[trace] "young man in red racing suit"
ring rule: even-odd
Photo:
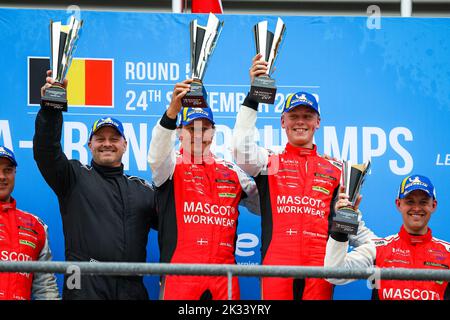
[[[52,256],[48,241],[48,228],[37,216],[19,209],[16,206],[16,201],[11,195],[14,189],[17,163],[14,155],[12,151],[4,146],[0,146],[0,261],[51,261]],[[50,273],[0,272],[0,300],[29,300],[33,298],[37,300],[50,300],[59,299],[59,293],[54,274]]]
[[[191,80],[176,84],[170,106],[153,130],[148,159],[152,172],[153,181],[156,187],[156,202],[159,218],[159,241],[161,262],[180,263],[235,264],[235,247],[239,203],[246,205],[251,211],[259,213],[256,185],[242,170],[232,163],[216,157],[210,151],[215,129],[211,108],[183,108],[179,130],[181,145],[180,153],[176,154],[175,147],[177,117],[182,107],[181,98],[189,91]],[[163,278],[159,298],[168,300],[179,299],[228,299],[227,277],[187,276],[168,275]],[[234,277],[232,283],[232,299],[239,299],[238,279]]]
[[[399,189],[396,206],[402,216],[403,224],[398,233],[381,239],[373,239],[371,243],[363,245],[348,253],[348,243],[346,234],[333,232],[328,240],[326,252],[325,266],[334,267],[343,267],[348,269],[357,268],[367,268],[375,266],[381,268],[420,268],[438,270],[448,270],[450,265],[450,243],[434,238],[428,224],[431,214],[436,210],[437,204],[435,189],[429,178],[421,175],[414,174],[403,179]],[[446,281],[388,280],[375,281],[375,287],[372,292],[372,299],[389,300],[450,300],[450,289]],[[349,204],[345,194],[340,194],[340,199],[336,204],[337,208],[344,207]],[[355,280],[349,279],[327,279],[334,284],[345,284]]]
[[[233,152],[236,162],[246,173],[255,178],[260,198],[262,222],[262,265],[323,266],[326,243],[328,238],[334,198],[337,194],[341,173],[341,162],[325,159],[317,153],[317,146],[313,144],[314,133],[320,127],[320,114],[316,97],[306,92],[299,92],[289,96],[286,100],[281,118],[281,126],[285,131],[289,142],[281,153],[276,154],[255,144],[254,135],[257,116],[258,103],[247,96],[238,114],[233,134]],[[333,286],[324,279],[303,279],[263,277],[261,281],[261,299],[282,299],[286,300],[299,299],[332,299]],[[373,234],[361,221],[357,235],[351,238],[353,245],[357,246],[369,241]],[[267,63],[261,60],[261,54],[254,57],[250,73],[251,81],[255,77],[265,74],[267,70]]]

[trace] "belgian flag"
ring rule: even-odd
[[[67,77],[69,84],[67,90],[68,106],[74,106],[97,107],[113,107],[113,59],[81,59],[73,58]],[[29,57],[28,65],[29,81],[28,85],[29,91],[29,98],[28,105],[40,105],[40,89],[45,82],[46,75],[46,71],[50,69],[50,58],[41,58]]]

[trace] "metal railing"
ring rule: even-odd
[[[261,277],[323,278],[344,279],[367,279],[375,276],[377,279],[406,280],[450,281],[450,270],[411,269],[401,268],[382,268],[350,269],[323,267],[279,266],[244,265],[200,264],[178,264],[156,263],[93,262],[43,262],[29,261],[25,262],[3,261],[0,265],[0,272],[33,272],[66,274],[75,267],[84,275],[113,275],[120,276],[153,275],[164,275],[168,274],[179,275],[201,275],[228,276],[228,297],[231,301],[232,281],[232,276]]]

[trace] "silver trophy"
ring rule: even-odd
[[[352,206],[338,209],[332,221],[331,231],[344,233],[353,235],[357,234],[360,219],[358,212],[354,210],[354,206],[360,192],[361,187],[370,168],[371,163],[370,160],[364,164],[357,164],[353,165],[347,161],[343,162],[341,181],[342,185],[345,186],[345,193],[349,196],[349,200],[352,204]]]
[[[256,102],[273,104],[274,102],[277,88],[276,89],[275,80],[270,77],[274,69],[274,64],[278,56],[281,44],[284,38],[286,27],[282,19],[278,18],[275,30],[275,34],[268,30],[268,22],[264,21],[260,22],[254,26],[254,33],[256,53],[262,55],[262,59],[268,63],[268,70],[266,74],[261,76],[255,77],[251,85],[250,95]]]
[[[68,25],[63,25],[59,22],[50,21],[51,66],[52,73],[55,83],[45,91],[45,95],[41,99],[41,107],[48,109],[55,110],[67,111],[67,95],[63,83],[69,69],[73,55],[83,22],[82,20],[78,20],[72,15]]]
[[[203,26],[199,25],[196,20],[191,21],[190,26],[190,46],[191,60],[190,64],[192,81],[190,90],[182,99],[182,107],[198,107],[203,108],[208,107],[207,100],[207,94],[203,84],[203,80],[209,60],[214,50],[223,26],[223,23],[214,14],[210,13],[208,19],[207,25]]]

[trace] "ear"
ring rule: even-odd
[[[320,127],[321,118],[319,116],[318,118],[316,126],[316,129],[319,129]]]
[[[124,151],[128,150],[127,149],[127,144],[128,144],[126,139],[124,139]]]
[[[434,199],[433,202],[433,206],[432,204],[433,211],[435,211],[437,207],[437,200]]]
[[[400,204],[400,199],[396,198],[395,200],[395,204],[398,211],[399,210],[400,212],[400,208],[401,202]]]
[[[176,133],[180,142],[183,141],[182,129],[181,128],[177,128],[176,131]]]
[[[285,118],[284,120],[285,114],[282,114],[281,119],[281,126],[284,130],[285,128]]]

